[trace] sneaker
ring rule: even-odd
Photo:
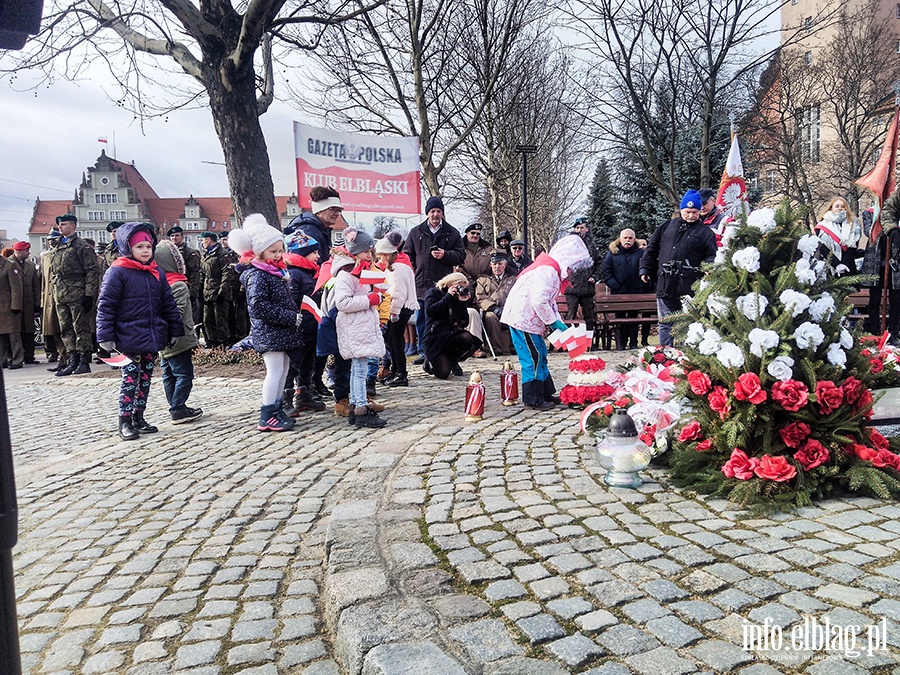
[[[551,401],[544,401],[537,405],[525,405],[524,408],[528,410],[546,411],[550,410],[554,408],[556,404]]]
[[[404,375],[398,375],[385,382],[386,386],[391,387],[409,387],[408,377]]]
[[[425,362],[425,356],[423,355],[419,355],[413,362],[414,365],[423,365]]]
[[[186,406],[182,406],[176,409],[171,412],[172,424],[182,424],[198,418],[204,414],[201,408],[193,408]]]
[[[365,412],[356,415],[354,422],[355,426],[365,428],[383,428],[387,424],[386,420],[379,417],[378,414],[369,408],[364,408]]]

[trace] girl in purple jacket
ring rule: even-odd
[[[139,435],[158,431],[157,427],[146,422],[144,417],[155,359],[158,352],[184,334],[184,325],[164,272],[159,269],[153,259],[157,239],[153,226],[147,223],[134,222],[121,225],[116,232],[116,241],[120,256],[107,271],[102,280],[97,309],[97,339],[102,350],[109,352],[116,351],[131,358],[130,363],[121,367],[122,376],[119,399],[119,434],[125,440],[136,440]]]

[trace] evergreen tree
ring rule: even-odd
[[[617,188],[613,183],[606,159],[601,159],[596,168],[588,199],[588,208],[587,219],[595,241],[601,250],[610,242],[617,238],[620,230],[618,224],[616,197]]]
[[[802,506],[841,491],[859,491],[885,498],[900,492],[900,457],[893,450],[900,448],[865,423],[872,414],[873,397],[870,390],[884,365],[878,346],[859,345],[860,336],[849,332],[846,316],[851,309],[846,297],[855,289],[860,277],[835,277],[825,261],[817,260],[818,242],[785,206],[777,213],[767,208],[752,212],[745,223],[727,228],[717,260],[707,271],[685,313],[676,319],[685,355],[686,394],[690,413],[674,444],[671,460],[674,478],[688,488],[725,497],[739,504],[770,508]]]

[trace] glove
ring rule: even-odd
[[[551,326],[552,328],[557,329],[561,331],[565,331],[567,328],[566,324],[562,321],[560,320],[556,320]]]
[[[845,265],[843,264],[839,264],[835,269],[836,274],[841,275],[841,274],[845,274],[849,272],[849,268]]]
[[[381,301],[381,295],[376,292],[372,292],[367,295],[371,306],[377,306]]]
[[[93,298],[86,295],[82,297],[81,304],[82,309],[86,312],[90,312],[93,307]]]
[[[98,344],[101,348],[108,352],[116,351],[116,343],[113,341],[103,341]]]
[[[399,314],[391,314],[390,317],[390,322],[393,323],[397,323],[399,320]]]

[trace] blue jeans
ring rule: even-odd
[[[366,406],[368,402],[366,392],[367,358],[364,357],[360,358],[353,358],[350,362],[350,383],[349,404],[356,406]]]
[[[369,357],[367,360],[367,379],[373,380],[377,378],[379,367],[379,357]]]
[[[424,301],[420,300],[418,303],[419,307],[416,317],[415,322],[417,337],[418,353],[420,356],[424,356],[424,350],[422,337],[425,333],[426,315],[424,308]]]
[[[161,359],[162,379],[166,397],[170,407],[170,412],[184,406],[190,395],[194,377],[194,373],[191,349],[170,357]]]
[[[663,321],[663,318],[673,313],[680,312],[682,308],[681,303],[679,298],[665,298],[657,297],[657,305],[659,320],[658,326],[659,332],[659,344],[662,346],[674,346],[674,340],[671,334],[673,324]]]

